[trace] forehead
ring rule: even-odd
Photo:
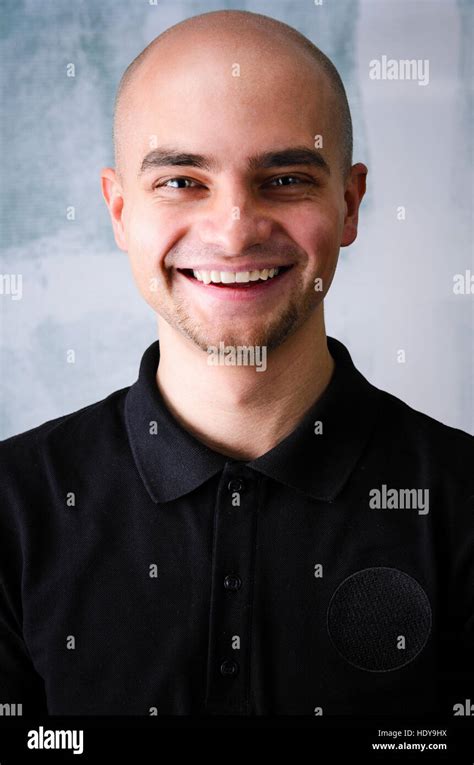
[[[198,56],[189,39],[171,49],[163,48],[147,62],[132,84],[129,97],[126,161],[137,169],[145,155],[156,146],[172,144],[192,152],[220,154],[229,158],[245,157],[265,150],[266,146],[314,145],[315,135],[323,135],[326,148],[330,153],[333,136],[331,114],[333,95],[326,76],[306,53],[273,46],[261,46],[247,42],[245,46],[229,45],[223,41],[199,48]]]

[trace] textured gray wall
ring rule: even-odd
[[[2,265],[0,366],[1,378],[0,439],[98,400],[135,380],[142,351],[156,336],[156,319],[135,288],[126,255],[116,248],[99,185],[99,168],[112,164],[111,126],[114,92],[123,69],[151,39],[176,21],[211,9],[238,8],[265,13],[289,23],[307,35],[333,59],[346,84],[353,113],[355,136],[354,161],[364,161],[369,167],[369,191],[362,205],[359,237],[353,246],[342,249],[338,270],[326,302],[327,330],[347,344],[357,365],[372,382],[443,422],[473,433],[473,294],[453,294],[453,276],[474,268],[472,256],[472,57],[470,53],[473,7],[468,0],[325,0],[318,6],[314,1],[195,2],[132,0],[3,0],[1,162]],[[415,81],[376,81],[369,78],[369,61],[382,58],[429,60],[429,85],[422,87]],[[15,299],[15,282],[6,283],[5,275],[22,275],[22,299]],[[399,348],[407,353],[404,365],[396,361]],[[75,350],[75,364],[67,363],[67,349]],[[67,220],[67,207],[75,207],[75,220]],[[75,65],[75,77],[65,76],[70,62]],[[406,220],[396,218],[399,206],[405,207]]]

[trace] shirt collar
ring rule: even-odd
[[[293,432],[267,453],[253,460],[242,463],[266,476],[319,500],[332,501],[339,494],[349,477],[371,434],[377,414],[381,391],[371,384],[356,368],[346,347],[335,338],[327,337],[328,348],[335,362],[334,372],[327,387],[316,403],[310,408]],[[138,379],[128,390],[125,402],[125,421],[131,447],[138,471],[154,503],[171,501],[195,489],[221,470],[227,462],[238,462],[210,449],[185,430],[175,419],[166,406],[156,383],[156,372],[160,357],[159,340],[155,340],[145,351],[141,360]],[[322,433],[315,433],[315,422],[322,422]]]

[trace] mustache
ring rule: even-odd
[[[287,244],[269,244],[259,246],[252,246],[235,255],[223,252],[219,248],[197,245],[180,244],[168,252],[163,260],[166,268],[173,268],[182,270],[203,267],[208,264],[218,264],[230,270],[236,270],[248,264],[255,268],[283,266],[289,266],[302,259],[302,253],[293,246]]]

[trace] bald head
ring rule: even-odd
[[[167,29],[153,40],[131,63],[124,72],[118,87],[115,103],[113,132],[116,170],[122,181],[124,173],[127,140],[134,123],[134,111],[137,107],[136,93],[147,72],[166,65],[171,57],[186,49],[196,51],[195,68],[199,67],[200,54],[208,46],[223,50],[231,39],[240,50],[253,49],[263,61],[266,54],[276,63],[284,54],[294,60],[298,57],[313,68],[315,77],[323,76],[331,93],[331,113],[328,117],[331,129],[335,128],[339,147],[340,165],[344,178],[348,176],[352,163],[352,125],[350,111],[343,83],[337,70],[328,57],[307,38],[290,26],[264,15],[246,11],[228,10],[210,12],[189,18]]]

